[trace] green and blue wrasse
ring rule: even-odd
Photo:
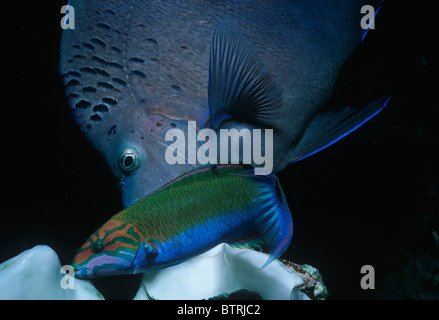
[[[253,175],[255,169],[240,165],[212,165],[198,168],[182,175],[133,205],[116,214],[90,237],[77,252],[72,265],[76,276],[82,278],[110,275],[139,273],[175,265],[204,252],[223,242],[233,245],[253,248],[263,246],[271,253],[264,267],[279,257],[289,245],[293,230],[292,218],[282,190],[277,178],[273,175]]]

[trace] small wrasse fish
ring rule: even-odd
[[[192,170],[178,177],[151,194],[115,215],[88,238],[76,254],[72,265],[75,270],[75,276],[82,278],[110,275],[131,274],[154,270],[174,265],[200,254],[223,242],[236,246],[253,248],[262,246],[271,254],[263,266],[264,267],[279,257],[289,245],[293,230],[291,214],[278,180],[274,175],[254,175],[254,169],[248,166],[238,165],[209,165]]]

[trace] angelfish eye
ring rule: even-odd
[[[131,172],[135,170],[140,166],[142,159],[141,160],[141,155],[137,148],[131,147],[123,147],[118,154],[117,159],[117,163],[120,169],[125,172]]]
[[[104,245],[101,243],[99,242],[97,243],[93,246],[92,251],[97,254],[98,254],[104,251]]]

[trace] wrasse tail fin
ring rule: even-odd
[[[317,115],[310,123],[299,142],[292,152],[292,154],[289,158],[291,163],[299,161],[308,157],[330,146],[357,129],[378,114],[386,105],[390,99],[391,98],[375,100],[363,108],[352,108],[350,107],[339,110],[331,110]]]
[[[276,115],[281,105],[282,92],[275,83],[250,43],[229,18],[219,22],[216,28],[211,48],[209,71],[208,94],[211,127],[216,127],[223,121],[230,118],[234,118],[246,122],[253,122],[261,124],[269,124]]]
[[[293,223],[290,211],[287,204],[285,197],[278,180],[274,174],[264,175],[256,175],[244,172],[245,173],[236,173],[236,175],[243,176],[252,179],[256,182],[256,187],[254,201],[256,202],[254,207],[259,209],[255,223],[258,230],[258,234],[256,238],[237,242],[229,243],[231,246],[250,248],[257,248],[262,245],[266,246],[271,255],[261,268],[262,269],[281,256],[282,253],[286,250],[290,243],[293,232]]]

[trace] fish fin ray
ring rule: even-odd
[[[349,107],[339,110],[331,110],[317,115],[310,123],[299,142],[292,152],[292,154],[289,158],[290,163],[296,162],[306,158],[330,146],[357,129],[378,114],[386,105],[390,99],[391,98],[375,100],[363,108],[353,108]]]
[[[278,180],[274,174],[262,175],[252,175],[248,173],[238,173],[236,174],[256,181],[255,196],[255,202],[254,207],[258,209],[257,217],[254,222],[258,231],[257,236],[252,239],[231,242],[235,247],[257,248],[264,246],[270,254],[268,259],[261,268],[262,269],[281,256],[282,253],[286,250],[290,243],[293,232],[293,223],[290,211],[287,204],[283,191]]]
[[[281,106],[282,92],[276,84],[251,45],[229,18],[219,22],[216,28],[211,48],[209,71],[208,93],[211,127],[216,127],[224,120],[230,118],[239,118],[246,121],[269,125]]]

